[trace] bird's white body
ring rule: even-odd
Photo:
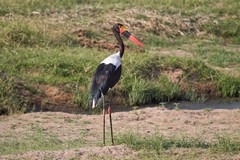
[[[120,52],[118,52],[109,56],[100,63],[102,64],[103,63],[107,65],[108,64],[112,64],[117,67],[116,68],[116,69],[121,65],[121,61]]]

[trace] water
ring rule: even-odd
[[[172,109],[178,108],[181,109],[195,110],[210,109],[240,109],[240,100],[239,98],[237,99],[214,99],[208,100],[203,103],[191,102],[185,101],[181,101],[173,103],[167,104],[167,108]]]

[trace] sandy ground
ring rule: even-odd
[[[11,135],[6,136],[6,132],[11,133],[14,135],[21,135],[25,133],[31,132],[31,128],[36,127],[42,128],[44,132],[57,134],[57,137],[63,140],[77,140],[83,134],[84,143],[89,145],[87,147],[54,151],[30,151],[25,153],[8,155],[0,155],[0,159],[69,159],[78,157],[80,159],[91,159],[91,156],[96,155],[100,160],[102,155],[108,155],[117,159],[134,159],[135,151],[124,145],[117,145],[111,146],[109,141],[110,137],[110,131],[107,116],[106,121],[107,126],[106,130],[107,146],[103,147],[101,144],[102,138],[102,115],[72,114],[60,112],[36,112],[19,115],[9,116],[4,116],[0,117],[0,141],[11,137]],[[157,133],[169,137],[188,137],[199,138],[206,141],[214,141],[217,135],[229,135],[239,140],[240,138],[240,109],[234,109],[230,110],[222,109],[218,109],[210,110],[206,109],[200,110],[189,110],[185,109],[175,110],[170,110],[163,107],[158,106],[154,107],[149,107],[128,111],[120,111],[112,113],[114,134],[126,133],[130,132],[145,135],[149,135]],[[236,159],[240,157],[240,155],[237,155]]]

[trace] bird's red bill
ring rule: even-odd
[[[120,28],[119,26],[119,30],[121,34],[122,34],[127,38],[136,44],[143,47],[144,45],[137,39],[126,30],[126,27],[125,29],[122,25]]]
[[[136,44],[143,47],[144,45],[137,39],[132,35],[129,36],[131,37],[127,38]]]

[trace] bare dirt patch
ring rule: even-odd
[[[88,159],[93,159],[93,158],[90,157],[95,157],[94,159],[104,159],[107,157],[107,159],[119,159],[128,158],[132,157],[133,153],[133,151],[128,147],[124,145],[118,145],[114,146],[96,147],[89,147],[74,149],[67,150],[51,151],[39,151],[29,152],[21,154],[6,156],[4,156],[0,157],[2,160],[19,159],[27,159],[31,160],[42,159],[73,159],[71,158],[87,160]]]
[[[86,32],[89,32],[85,29],[79,28],[81,29],[79,29],[75,31],[72,32],[77,35],[79,37],[78,40],[81,45],[85,47],[91,48],[95,47],[101,49],[113,50],[118,47],[116,43],[107,42],[106,40],[94,40],[96,39],[87,38],[88,33]]]
[[[175,69],[175,70],[166,71],[165,73],[162,73],[167,76],[169,80],[173,83],[179,83],[181,81],[183,74],[183,70],[179,69]]]
[[[75,107],[77,106],[73,103],[75,96],[75,94],[68,92],[65,91],[59,87],[47,85],[37,85],[36,88],[42,92],[43,92],[43,96],[40,98],[41,104],[41,106],[39,106],[40,110],[45,111],[50,111],[48,110],[55,111],[60,111],[69,112]]]

